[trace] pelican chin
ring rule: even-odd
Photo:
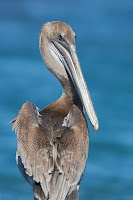
[[[28,102],[23,105],[17,117],[13,121],[13,127],[17,132],[18,147],[17,152],[18,167],[25,178],[33,187],[34,198],[42,200],[48,199],[51,200],[78,200],[78,189],[80,180],[84,172],[88,154],[89,140],[88,128],[83,110],[85,108],[86,113],[95,131],[97,131],[99,127],[98,121],[87,86],[82,73],[79,61],[77,56],[75,42],[75,34],[69,25],[63,22],[49,22],[44,25],[41,30],[39,39],[41,55],[47,68],[56,76],[62,85],[63,89],[63,96],[43,109],[39,112],[33,103]]]

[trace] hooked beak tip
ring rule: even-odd
[[[97,132],[99,128],[99,124],[97,123],[94,127],[94,131]]]

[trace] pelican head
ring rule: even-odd
[[[64,88],[64,82],[70,82],[70,78],[78,94],[84,108],[91,123],[94,128],[95,131],[97,131],[99,127],[98,119],[97,118],[93,105],[87,86],[82,73],[79,61],[77,56],[75,42],[75,34],[73,30],[72,30],[70,26],[63,22],[56,21],[54,22],[49,22],[43,25],[43,26],[40,33],[40,49],[42,57],[48,69],[58,78]]]

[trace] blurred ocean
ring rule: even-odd
[[[17,116],[17,110],[21,108],[24,102],[29,101],[33,102],[41,109],[61,96],[62,89],[59,83],[53,75],[46,69],[41,58],[39,50],[39,34],[41,26],[48,21],[63,21],[69,24],[76,33],[76,37],[77,50],[83,73],[92,97],[99,120],[100,128],[96,135],[88,120],[90,135],[90,147],[87,165],[80,187],[80,200],[133,200],[133,97],[133,0],[96,0],[92,1],[84,0],[69,0],[65,1],[57,0],[22,0],[0,0],[0,130],[0,200],[33,200],[32,189],[28,183],[24,180],[17,167],[15,159],[15,155],[17,147],[17,142],[16,137],[9,122]]]

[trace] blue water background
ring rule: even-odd
[[[44,65],[40,55],[38,42],[40,29],[44,22],[56,20],[63,21],[69,24],[77,34],[76,40],[77,50],[83,73],[90,91],[99,120],[100,128],[96,135],[88,120],[90,135],[90,146],[87,166],[80,187],[80,200],[133,200],[133,1],[131,0],[83,0],[69,0],[65,1],[57,0],[22,0],[0,0],[0,200],[33,200],[32,187],[24,180],[17,167],[15,159],[15,154],[17,147],[16,137],[9,122],[17,116],[17,112],[22,106],[24,102],[29,101],[33,102],[41,109],[61,96],[62,89],[59,83],[53,75],[48,71]]]

